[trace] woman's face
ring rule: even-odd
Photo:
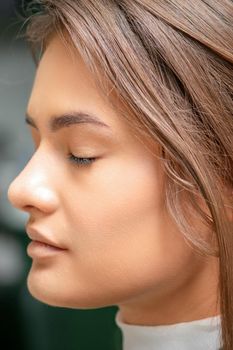
[[[59,38],[54,36],[45,52],[39,65],[27,110],[29,127],[35,144],[35,152],[24,169],[11,185],[9,191],[9,198],[13,205],[29,214],[27,228],[28,234],[34,237],[41,235],[64,250],[29,249],[28,253],[32,258],[32,264],[28,277],[28,288],[34,297],[51,305],[79,308],[94,308],[142,300],[148,295],[159,298],[183,287],[200,269],[203,263],[186,243],[165,209],[163,189],[163,174],[160,160],[153,155],[156,151],[156,147],[147,147],[134,135],[129,125],[110,105],[99,93],[89,72],[78,54],[72,55]],[[97,158],[93,162],[78,164],[76,158]],[[98,117],[98,122],[88,122],[88,115]],[[78,122],[81,117],[86,120]]]

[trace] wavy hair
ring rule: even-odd
[[[130,124],[135,133],[160,145],[160,158],[165,170],[166,184],[164,191],[165,204],[187,242],[201,254],[207,256],[215,256],[219,261],[218,295],[220,302],[223,350],[233,350],[233,245],[232,214],[233,164],[233,2],[229,0],[198,0],[194,1],[178,0],[162,0],[158,1],[144,0],[37,0],[30,5],[32,12],[28,19],[26,36],[36,53],[38,48],[43,51],[54,33],[59,34],[68,47],[77,49],[96,79],[96,83],[104,95],[108,94],[109,84],[103,81],[110,81],[124,107],[120,113]],[[192,223],[198,218],[211,234],[208,242]]]

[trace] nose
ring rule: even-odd
[[[58,198],[56,193],[54,180],[56,177],[52,173],[51,162],[40,159],[35,153],[34,155],[23,170],[15,179],[10,185],[8,191],[8,198],[12,205],[16,208],[29,213],[33,210],[39,211],[48,214],[53,212],[57,209],[58,205]]]

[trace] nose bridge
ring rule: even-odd
[[[52,169],[50,165],[51,161],[49,160],[49,156],[46,156],[46,152],[48,154],[45,149],[44,152],[41,146],[34,154],[21,172],[18,177],[19,180],[26,181],[27,185],[32,187],[36,189],[38,187],[45,187],[49,186],[49,182],[50,174]]]
[[[21,172],[11,184],[8,193],[9,199],[15,207],[23,210],[27,207],[35,207],[41,210],[45,211],[52,210],[57,204],[57,198],[55,186],[55,178],[53,173],[53,169],[51,161],[47,155],[46,157],[46,153],[38,149],[29,161]]]

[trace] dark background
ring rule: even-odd
[[[121,334],[114,321],[117,307],[109,307],[93,310],[73,310],[48,306],[32,298],[26,288],[26,278],[32,260],[26,255],[26,248],[28,240],[24,230],[24,223],[27,216],[12,208],[7,200],[7,188],[12,179],[16,176],[26,163],[32,151],[32,145],[24,123],[24,115],[33,80],[35,69],[28,46],[20,36],[24,29],[23,21],[20,17],[22,5],[21,1],[7,0],[0,0],[0,134],[0,328],[0,348],[10,350],[106,350],[112,350],[120,348],[121,340]]]

